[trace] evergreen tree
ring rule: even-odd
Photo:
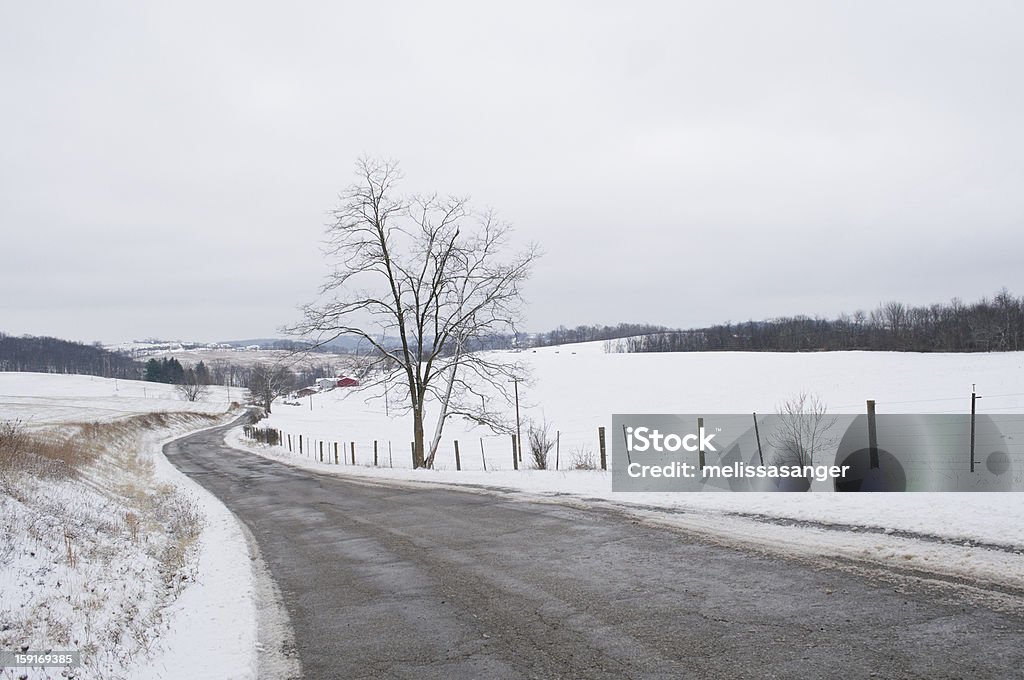
[[[144,380],[152,382],[164,382],[163,377],[163,368],[161,363],[156,359],[150,358],[145,365]]]
[[[185,374],[184,368],[178,360],[172,357],[167,361],[165,369],[165,378],[164,382],[172,384],[181,384],[184,382]]]
[[[209,371],[204,362],[200,361],[194,368],[194,383],[201,385],[208,385],[211,383]]]

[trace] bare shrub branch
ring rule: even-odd
[[[550,451],[555,447],[555,440],[551,432],[549,424],[546,419],[540,422],[530,421],[527,428],[527,441],[533,464],[535,469],[546,470],[549,464],[548,460]]]
[[[826,404],[816,395],[802,391],[778,407],[778,415],[776,428],[767,434],[766,441],[775,452],[775,465],[797,465],[802,466],[813,465],[816,453],[830,449],[836,445],[838,436],[831,432],[837,421],[836,417],[828,415]]]

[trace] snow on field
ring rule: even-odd
[[[982,412],[1001,413],[1024,411],[1024,352],[983,354],[925,354],[874,352],[606,354],[601,342],[505,353],[508,361],[520,361],[533,377],[533,384],[520,384],[524,444],[528,420],[547,421],[553,431],[560,431],[561,464],[570,463],[579,451],[597,452],[597,427],[610,427],[612,413],[774,413],[779,404],[803,390],[817,393],[834,413],[863,413],[866,399],[875,399],[878,413],[969,413],[971,386],[977,384]],[[410,463],[411,417],[385,413],[384,399],[366,401],[367,393],[349,388],[340,388],[302,400],[299,406],[284,405],[279,399],[265,424],[285,432],[325,441],[356,442],[357,454],[390,442],[396,465],[406,466]],[[509,436],[498,436],[465,420],[452,418],[446,427],[437,468],[454,467],[453,440],[459,439],[465,467],[482,469],[478,448],[483,437],[489,470],[512,468]],[[514,408],[506,407],[509,420],[514,422]]]
[[[193,402],[184,401],[173,385],[139,381],[119,380],[92,376],[31,373],[0,373],[0,419],[20,420],[30,428],[73,422],[103,422],[146,413],[187,411],[197,413],[216,414],[223,413],[230,402],[227,388],[211,385],[209,393],[201,401]],[[235,389],[230,392],[230,400],[242,401],[242,390]]]
[[[917,558],[943,548],[899,535],[908,534],[993,545],[985,559],[1024,580],[1024,493],[807,494],[793,493],[612,493],[610,472],[570,469],[578,458],[594,455],[598,447],[597,426],[610,427],[612,413],[774,413],[777,405],[802,390],[817,393],[835,413],[860,413],[867,398],[876,400],[879,413],[940,413],[969,411],[971,386],[976,382],[983,412],[1004,413],[1024,411],[1024,353],[974,354],[926,354],[851,352],[815,353],[732,353],[606,354],[602,342],[537,349],[508,356],[530,368],[533,385],[521,386],[522,420],[545,420],[560,433],[559,471],[513,470],[509,436],[496,436],[465,421],[453,420],[444,435],[435,470],[410,470],[411,418],[386,412],[383,403],[357,391],[338,389],[305,399],[302,406],[275,404],[273,414],[259,424],[293,435],[292,448],[253,446],[234,434],[236,444],[282,460],[326,472],[431,483],[460,484],[500,487],[550,497],[571,496],[639,507],[671,509],[677,523],[694,512],[700,526],[732,527],[734,532],[776,537],[796,530],[797,541],[835,550],[833,532],[819,526],[833,524],[863,532],[860,538],[843,531],[837,543],[884,556],[889,550],[910,550],[889,544],[912,541]],[[333,464],[334,441],[344,450],[355,441],[357,465]],[[749,520],[753,516],[815,523],[819,528],[783,527]],[[462,472],[454,471],[454,439],[460,441]],[[959,553],[941,559],[968,566],[975,562]],[[372,466],[373,441],[377,440],[379,469]],[[326,463],[319,462],[319,441],[325,441]],[[304,435],[303,456],[297,453],[297,435]]]
[[[73,678],[175,678],[186,668],[189,677],[256,677],[256,621],[252,579],[244,538],[237,521],[217,500],[171,467],[161,455],[162,441],[223,421],[228,403],[226,389],[213,389],[205,401],[185,402],[172,386],[82,376],[0,373],[0,422],[21,421],[32,442],[25,453],[0,465],[0,508],[5,539],[0,552],[0,647],[10,649],[28,645],[31,650],[81,650],[84,663]],[[51,455],[64,456],[77,471],[75,475],[36,456],[42,443],[53,440]],[[29,677],[64,677],[61,669],[27,671]],[[20,677],[27,669],[5,669],[0,677]]]

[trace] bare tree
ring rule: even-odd
[[[362,159],[357,164],[358,181],[341,194],[341,204],[328,228],[326,253],[333,268],[321,290],[321,300],[305,306],[303,322],[288,330],[321,345],[343,335],[358,337],[364,345],[362,374],[369,377],[361,386],[379,398],[386,393],[413,414],[414,466],[431,468],[446,420],[458,414],[504,432],[507,428],[504,407],[515,366],[478,350],[488,338],[515,330],[522,308],[521,288],[538,253],[535,245],[506,257],[510,227],[489,211],[473,211],[465,197],[403,196],[395,188],[402,176],[396,162]],[[427,403],[436,405],[433,438],[426,442]]]
[[[278,365],[268,365],[259,363],[252,366],[248,386],[248,400],[263,407],[267,414],[271,412],[272,402],[278,397],[286,394],[294,389],[295,383],[294,375],[286,367]]]
[[[209,386],[202,377],[194,369],[190,368],[185,370],[183,377],[182,382],[176,385],[176,389],[188,402],[194,402],[205,396],[209,391]]]
[[[897,301],[892,301],[885,304],[882,309],[882,314],[886,324],[892,334],[897,336],[903,333],[906,327],[908,319],[908,311],[905,305]]]
[[[817,453],[832,448],[837,442],[837,436],[831,432],[837,421],[836,417],[828,415],[825,403],[816,395],[801,391],[799,394],[783,403],[778,409],[775,428],[766,437],[768,444],[776,451],[776,464],[805,466],[814,465],[814,458]]]

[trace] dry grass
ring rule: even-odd
[[[84,438],[72,434],[53,431],[39,432],[29,432],[17,421],[2,421],[0,425],[0,492],[16,497],[19,480],[24,474],[39,478],[74,478],[82,468],[93,463],[98,457],[99,453],[91,440],[98,436],[95,432]]]
[[[13,540],[0,543],[0,570],[11,569],[28,579],[33,595],[16,609],[0,609],[0,648],[29,643],[33,649],[69,642],[92,659],[87,670],[99,677],[125,677],[113,669],[124,667],[136,655],[150,649],[164,609],[196,575],[198,538],[203,528],[203,516],[193,497],[155,479],[152,457],[154,433],[182,432],[218,422],[217,415],[158,413],[99,423],[72,423],[44,430],[29,430],[17,422],[0,422],[0,530]]]
[[[19,421],[0,421],[0,492],[10,493],[19,475],[27,474],[37,477],[75,478],[83,470],[111,451],[122,449],[130,450],[142,431],[165,428],[181,417],[213,423],[218,417],[204,414],[151,413],[108,422],[74,423],[40,432],[30,431]],[[122,456],[122,462],[136,468],[130,471],[147,477],[152,471],[133,454]]]
[[[577,470],[596,470],[598,467],[593,450],[588,447],[582,446],[575,448],[571,453],[571,468]]]
[[[141,522],[138,516],[135,512],[129,511],[124,515],[125,525],[128,531],[130,539],[133,543],[137,543],[139,538],[139,531]]]

